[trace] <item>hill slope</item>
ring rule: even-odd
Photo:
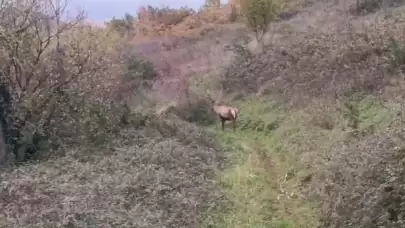
[[[224,139],[226,144],[232,144],[234,149],[243,151],[247,154],[239,167],[244,167],[243,172],[234,175],[243,175],[245,182],[241,183],[239,178],[234,181],[229,193],[237,203],[246,202],[233,210],[245,209],[235,221],[245,221],[237,225],[241,227],[264,227],[268,226],[283,227],[314,227],[318,220],[321,227],[402,227],[404,223],[402,206],[404,201],[403,144],[403,97],[403,60],[403,7],[380,9],[371,2],[339,1],[332,2],[316,1],[289,20],[275,23],[266,38],[267,47],[260,53],[253,55],[240,55],[229,68],[220,82],[228,92],[250,97],[237,103],[242,109],[239,136],[228,136]],[[258,162],[251,157],[255,154],[267,154],[279,169],[257,173],[254,169]],[[265,196],[257,192],[249,199],[234,193],[235,189],[246,189],[253,190],[267,189]],[[275,195],[293,192],[297,196],[279,200]],[[268,213],[267,217],[261,217],[255,220],[255,215]],[[281,105],[283,112],[279,112],[274,102]],[[246,148],[253,141],[254,149]],[[259,161],[265,163],[266,159],[259,156]],[[246,173],[254,173],[246,178]],[[256,45],[251,43],[251,49]]]
[[[314,1],[302,8],[291,18],[275,23],[266,38],[267,45],[261,53],[252,54],[242,45],[243,52],[236,53],[232,62],[221,69],[215,69],[221,56],[220,50],[193,58],[185,49],[194,43],[185,42],[184,46],[161,51],[168,55],[176,53],[172,65],[184,69],[188,62],[197,65],[208,62],[206,58],[214,56],[214,64],[196,69],[199,77],[192,87],[198,96],[190,98],[190,103],[166,109],[178,113],[149,118],[145,127],[125,129],[111,141],[110,148],[99,151],[85,149],[68,151],[64,157],[19,167],[2,170],[0,190],[0,226],[5,227],[242,227],[404,227],[405,217],[404,157],[403,104],[404,24],[403,7],[382,10],[370,8],[376,3],[343,1]],[[221,132],[207,115],[209,107],[199,97],[206,88],[213,90],[216,84],[221,84],[230,97],[234,97],[232,104],[242,108],[236,134],[231,131]],[[216,42],[211,36],[207,42],[211,49],[232,43],[224,32],[225,42]],[[194,52],[206,47],[202,39]],[[151,59],[160,57],[152,51]],[[186,69],[181,75],[189,75]],[[198,127],[197,122],[206,124]],[[196,122],[190,123],[180,118]],[[250,48],[257,46],[252,42]]]

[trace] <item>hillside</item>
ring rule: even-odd
[[[33,28],[24,30],[9,29],[0,44],[5,54],[0,58],[3,68],[5,91],[10,93],[9,106],[2,106],[2,126],[5,142],[12,144],[0,172],[0,227],[202,227],[233,228],[243,227],[334,228],[353,227],[360,228],[405,228],[404,129],[404,108],[405,20],[404,7],[400,1],[351,0],[313,1],[288,1],[259,45],[231,5],[192,12],[186,8],[179,10],[145,8],[138,21],[127,15],[124,19],[113,21],[105,28],[93,27],[76,18],[59,38],[50,35],[38,20],[37,13],[27,14],[27,23],[11,20],[25,12],[16,5],[17,12],[1,11],[3,18],[11,18],[0,23],[0,28]],[[227,124],[223,133],[206,97],[217,93],[223,88],[222,101],[240,109],[236,132]],[[19,126],[18,143],[7,136],[15,132],[10,126]],[[37,52],[38,42],[44,50]],[[46,47],[47,37],[53,41]]]

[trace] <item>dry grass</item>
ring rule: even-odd
[[[258,94],[260,100],[254,103],[264,109],[271,100],[281,101],[289,110],[287,114],[279,114],[282,121],[266,119],[275,114],[271,107],[262,112],[251,107],[245,101],[240,106],[245,107],[241,118],[252,118],[248,125],[241,123],[241,139],[229,144],[245,143],[251,138],[257,139],[257,135],[247,131],[252,128],[260,132],[269,132],[265,137],[269,145],[266,153],[279,164],[285,164],[300,174],[297,185],[292,185],[290,190],[305,193],[307,198],[318,205],[321,227],[403,227],[404,206],[403,163],[402,149],[403,145],[403,119],[402,115],[403,99],[403,54],[403,7],[388,9],[360,17],[352,17],[350,10],[356,3],[355,1],[318,2],[306,8],[289,20],[275,23],[267,38],[267,44],[262,53],[239,56],[226,72],[222,84],[228,91],[244,94]],[[244,220],[248,215],[252,216],[258,214],[253,202],[254,197],[250,197],[251,201],[244,201],[250,206],[239,216],[243,227],[261,226],[251,220]],[[274,227],[282,219],[276,219],[277,209],[271,216]],[[230,196],[236,203],[244,200],[236,197],[232,187]],[[286,215],[288,221],[301,221],[294,218],[294,211]],[[305,207],[305,203],[292,206],[296,212]],[[236,189],[242,188],[243,183],[232,181]],[[258,223],[265,227],[269,221],[265,219]],[[242,159],[240,168],[251,162]],[[262,203],[271,193],[259,197]],[[284,202],[271,202],[272,208]],[[269,189],[274,182],[266,184]],[[241,208],[235,207],[231,214]],[[394,46],[392,40],[400,45]],[[257,184],[262,182],[252,181]],[[294,224],[298,227],[305,226]],[[249,168],[242,173],[248,172]]]
[[[240,116],[237,133],[229,132],[218,132],[217,136],[222,144],[227,150],[228,166],[220,175],[221,184],[230,202],[221,212],[208,217],[204,224],[208,227],[228,228],[235,227],[278,227],[293,228],[306,227],[310,228],[317,227],[318,223],[316,210],[297,189],[302,174],[297,165],[297,160],[289,154],[278,153],[275,148],[279,145],[277,135],[288,130],[292,126],[283,120],[287,114],[276,104],[268,101],[263,105],[252,98],[236,104],[244,108]],[[216,130],[215,126],[211,130]]]
[[[237,42],[247,34],[246,29],[237,24],[230,25],[217,25],[209,32],[201,38],[192,38],[175,36],[165,37],[161,37],[137,44],[137,51],[143,55],[148,60],[153,63],[159,75],[159,79],[155,83],[156,96],[162,100],[172,100],[182,96],[184,91],[188,89],[189,85],[189,80],[193,77],[199,77],[219,68],[226,67],[231,62],[234,54],[225,48],[233,43]]]
[[[403,144],[399,121],[402,117],[397,116],[399,104],[394,105],[390,102],[380,102],[377,97],[366,97],[356,104],[358,111],[358,116],[349,116],[343,106],[335,103],[317,102],[313,103],[305,110],[292,112],[296,119],[294,123],[300,130],[283,139],[282,151],[298,158],[299,162],[309,175],[302,179],[302,186],[308,197],[318,203],[321,209],[321,219],[322,227],[403,227],[402,217],[404,212],[399,206],[404,201],[403,186],[403,160],[398,157],[397,148],[401,148]],[[325,128],[310,121],[315,117],[313,113],[321,113],[325,117],[333,123],[332,127]],[[354,129],[348,126],[351,117],[358,119],[358,128]]]
[[[392,10],[391,17],[384,19],[386,15],[382,12],[363,18],[355,17],[347,18],[347,11],[340,5],[331,5],[318,2],[290,20],[273,25],[272,35],[267,38],[268,45],[262,53],[235,61],[227,72],[224,84],[229,90],[255,92],[262,90],[270,91],[275,96],[285,98],[296,103],[305,103],[304,100],[310,101],[313,97],[322,97],[326,95],[332,97],[339,97],[349,90],[359,90],[371,92],[379,91],[391,82],[391,78],[397,77],[387,69],[393,64],[389,61],[395,51],[389,45],[391,36],[401,44],[403,39],[400,31],[404,24],[400,22],[403,15],[400,8]]]
[[[199,19],[189,18],[164,30],[165,37],[159,37],[151,41],[137,40],[138,50],[154,63],[160,77],[155,88],[154,99],[167,98],[171,100],[190,88],[189,84],[178,86],[178,82],[189,76],[205,75],[221,66],[227,70],[212,74],[229,92],[259,96],[237,101],[242,109],[237,133],[217,132],[210,115],[197,115],[208,109],[207,104],[191,91],[188,103],[177,103],[161,110],[159,118],[151,117],[131,122],[147,126],[135,129],[124,129],[110,144],[110,148],[97,151],[86,148],[69,150],[64,157],[5,170],[0,175],[0,226],[5,227],[199,227],[305,227],[403,227],[405,192],[404,181],[403,82],[404,48],[402,7],[360,16],[350,16],[356,1],[314,1],[312,5],[300,6],[299,12],[274,24],[265,39],[267,44],[262,53],[256,54],[240,49],[233,61],[227,61],[234,55],[221,49],[242,37],[245,30],[237,24],[200,28],[212,31],[197,35],[185,28],[204,22],[215,24],[222,19],[212,15],[224,15],[220,9],[199,14]],[[227,164],[214,138],[204,129],[188,122],[210,125],[208,131],[213,131],[226,152]],[[390,44],[391,36],[399,43],[399,48]],[[172,34],[180,30],[188,31],[179,37]],[[209,84],[211,79],[203,77],[203,84]],[[362,97],[355,99],[355,93],[360,93]],[[275,99],[283,108],[274,104]]]
[[[200,128],[178,120],[174,119],[162,126],[159,124],[155,129],[124,130],[119,141],[115,142],[109,150],[97,151],[70,150],[67,156],[40,163],[30,164],[7,171],[3,170],[0,176],[0,221],[1,227],[196,227],[203,211],[215,206],[221,197],[214,180],[214,171],[220,167],[221,153],[213,148],[212,140]],[[204,142],[211,145],[204,146]]]
[[[160,16],[161,20],[159,18],[155,19],[143,20],[135,26],[137,36],[133,38],[135,42],[145,41],[153,37],[174,36],[192,38],[200,38],[205,35],[207,30],[211,30],[219,25],[226,25],[233,22],[232,17],[233,12],[231,7],[229,5],[221,8],[210,8],[186,15],[176,14],[179,19],[173,20],[174,14],[163,14]],[[166,20],[174,22],[172,23],[165,23]],[[164,17],[170,18],[168,20]]]

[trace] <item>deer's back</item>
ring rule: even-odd
[[[215,113],[221,117],[222,119],[229,120],[234,118],[232,113],[231,111],[232,107],[224,105],[214,105],[213,110],[214,108]]]

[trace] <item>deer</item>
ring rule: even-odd
[[[221,104],[220,100],[222,97],[222,93],[223,89],[221,88],[220,94],[218,97],[219,99],[214,100],[211,96],[209,92],[207,90],[208,98],[212,106],[212,109],[221,122],[222,130],[223,132],[224,130],[224,125],[226,121],[232,121],[234,133],[236,130],[236,122],[240,109],[226,105]]]

